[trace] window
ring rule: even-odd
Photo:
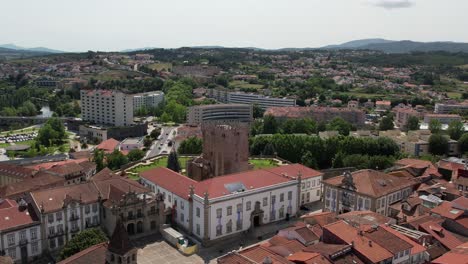
[[[32,254],[37,254],[39,251],[38,246],[38,242],[35,242],[31,243],[31,248]]]
[[[55,233],[55,228],[56,227],[53,226],[49,227],[49,233],[48,231],[49,235],[54,235]]]
[[[222,225],[217,225],[216,230],[216,236],[218,236],[222,235]]]
[[[59,236],[58,239],[58,246],[60,247],[64,245],[64,241],[63,236]]]
[[[7,237],[8,241],[8,245],[11,246],[15,245],[15,234],[9,234]]]
[[[93,216],[93,225],[97,225],[98,223],[98,216]]]
[[[308,203],[310,200],[310,192],[307,192],[306,196],[307,198],[306,199]]]
[[[49,240],[49,245],[51,249],[52,247],[52,249],[56,247],[55,238]]]
[[[276,200],[276,196],[274,194],[271,198],[271,203],[274,204],[275,204]]]
[[[369,199],[366,199],[365,202],[365,207],[366,209],[370,209],[370,203]]]
[[[62,212],[57,212],[56,215],[56,219],[57,221],[61,221],[62,219]]]
[[[266,197],[264,198],[263,199],[263,206],[267,206],[268,204],[268,198]]]
[[[311,184],[310,182],[307,182],[307,188],[310,188]]]
[[[48,217],[48,222],[51,223],[54,221],[54,215],[53,214],[49,214]]]
[[[94,212],[95,214],[98,210],[98,208],[97,204],[93,204],[92,207],[93,214]]]
[[[199,235],[200,235],[200,224],[196,224],[196,234]]]
[[[288,200],[292,200],[292,191],[288,191]]]
[[[88,227],[91,225],[91,217],[86,217],[85,222],[85,226]]]
[[[85,208],[85,213],[88,214],[89,214],[91,209],[90,206],[91,205],[86,205]]]
[[[21,240],[25,240],[26,238],[26,230],[23,230],[19,232],[19,239]]]
[[[280,196],[280,202],[283,202],[284,200],[284,193],[281,193]]]
[[[37,230],[36,228],[32,228],[31,230],[30,228],[30,235],[32,240],[38,239],[37,238]]]
[[[200,209],[198,206],[196,209],[196,216],[199,217],[200,217]]]
[[[217,218],[221,218],[222,216],[222,208],[218,208],[216,211]]]
[[[183,208],[184,210],[184,202],[182,200],[180,204],[182,210]]]
[[[312,187],[315,187],[315,183],[316,185],[315,180],[313,180],[311,181]]]
[[[280,219],[284,218],[284,204],[279,210],[279,217]]]
[[[228,206],[227,209],[227,214],[228,216],[232,215],[232,206]]]
[[[63,233],[63,225],[61,224],[57,226],[57,232],[59,233]]]
[[[320,190],[319,188],[316,192],[316,196],[320,197]]]
[[[156,228],[156,221],[151,221],[150,226],[151,230],[155,230]]]
[[[246,211],[250,211],[251,209],[251,201],[247,201],[249,202],[246,202]]]
[[[305,199],[305,195],[303,192],[301,195],[301,202],[303,203]]]
[[[326,193],[326,197],[330,198],[328,197],[330,197],[330,192],[331,192],[329,188],[328,187]]]
[[[181,213],[180,218],[181,222],[184,222],[185,220],[184,215],[185,214]]]
[[[305,189],[305,185],[306,186],[304,182],[302,184],[302,189]]]
[[[230,221],[226,224],[226,233],[231,233],[232,231],[232,220],[228,220]]]
[[[237,213],[243,212],[242,211],[242,204],[237,204],[236,209],[237,207]]]

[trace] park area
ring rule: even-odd
[[[128,177],[134,180],[139,180],[139,173],[150,170],[154,168],[163,167],[167,167],[168,156],[163,156],[155,159],[146,161],[138,164],[126,170]],[[248,160],[254,167],[254,169],[266,169],[280,166],[279,161],[274,159],[256,158],[252,158]],[[182,172],[185,175],[187,161],[193,158],[189,156],[179,156],[178,158],[181,166]]]

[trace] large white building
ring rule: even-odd
[[[463,112],[464,111],[468,111],[468,102],[465,102],[461,103],[436,103],[435,106],[434,113],[437,114],[449,114],[455,111],[459,111]]]
[[[164,99],[164,93],[161,91],[152,91],[154,92],[150,92],[135,94],[133,96],[133,110],[135,111],[141,108],[154,108],[158,106]]]
[[[117,127],[125,126],[129,126],[133,124],[133,95],[123,93],[116,90],[95,90],[83,89],[81,92],[81,114],[84,121],[102,125],[109,125]]]
[[[42,254],[42,247],[41,242],[42,232],[40,223],[33,211],[29,209],[26,202],[20,200],[19,205],[15,200],[5,199],[0,202],[0,250],[10,257],[16,263],[31,263]]]
[[[143,184],[148,186],[152,191],[163,195],[166,208],[173,208],[172,222],[195,236],[201,241],[208,244],[236,235],[264,224],[286,219],[296,214],[300,205],[301,187],[301,181],[303,172],[310,173],[309,169],[301,165],[296,164],[283,166],[272,170],[265,169],[261,170],[254,170],[211,178],[199,182],[165,168],[157,168],[141,173],[141,180]],[[314,171],[313,175],[321,175]]]
[[[295,106],[296,106],[296,100],[292,98],[279,98],[266,96],[258,94],[238,92],[233,92],[225,90],[209,89],[207,92],[207,97],[213,98],[222,103],[259,105],[258,106],[263,109],[266,109],[270,107]]]
[[[214,121],[218,120],[227,121],[253,122],[253,109],[252,105],[244,104],[214,104],[212,105],[205,105],[195,106],[189,107],[187,117],[187,123],[190,125],[198,125],[205,121]]]

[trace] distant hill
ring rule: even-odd
[[[0,48],[0,58],[5,59],[14,59],[25,58],[30,57],[48,55],[52,53],[39,51],[30,50],[12,49],[1,47]]]
[[[329,45],[321,48],[324,49],[353,49],[362,47],[367,45],[374,44],[380,44],[391,43],[395,41],[378,38],[374,38],[372,39],[367,39],[355,40],[347,42],[342,44],[334,45]]]
[[[388,53],[398,53],[423,52],[439,51],[454,52],[468,52],[468,43],[444,42],[418,42],[407,40],[400,41],[396,41],[381,39],[365,39],[359,40],[352,41],[337,45],[329,45],[321,48],[324,49],[361,49],[376,50]]]
[[[11,44],[0,44],[0,48],[4,48],[14,50],[18,50],[29,51],[47,53],[64,53],[66,52],[62,51],[51,49],[44,47],[25,48],[25,47],[18,46],[14,44],[10,43]]]

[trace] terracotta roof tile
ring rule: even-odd
[[[29,168],[16,165],[12,164],[2,163],[0,163],[0,175],[3,175],[16,178],[21,179],[34,175],[36,172],[36,170]]]
[[[261,246],[257,245],[249,248],[247,248],[239,252],[238,253],[258,263],[263,263],[266,257],[270,258],[273,264],[289,264],[293,263],[289,261],[277,254]]]
[[[88,264],[92,263],[101,264],[105,264],[106,262],[106,254],[108,245],[107,243],[109,242],[104,242],[99,244],[90,247],[71,256],[57,263],[58,264]]]
[[[420,225],[420,229],[425,232],[430,234],[431,235],[443,245],[447,248],[449,249],[453,249],[463,243],[438,224],[434,222],[427,222]]]
[[[299,173],[301,173],[301,177],[302,179],[306,179],[316,177],[323,175],[323,173],[305,166],[304,165],[295,163],[296,164],[292,164],[284,166],[274,167],[276,168],[266,169],[269,171],[278,174],[283,174],[294,177],[298,176]]]
[[[120,142],[112,138],[106,140],[101,142],[100,144],[96,146],[96,149],[98,149],[102,150],[107,153],[111,153],[112,152],[117,148],[120,143]]]
[[[453,208],[451,202],[443,201],[440,205],[432,209],[431,212],[432,214],[436,214],[441,216],[445,218],[452,219],[456,219],[464,214],[464,211],[459,209]]]
[[[366,169],[365,170],[361,170],[351,173],[358,193],[364,194],[373,197],[380,197],[382,196],[404,188],[413,186],[417,183],[411,179],[404,178],[391,175],[378,171]],[[342,181],[344,178],[344,176],[338,176],[322,181],[325,183],[335,186],[342,186]]]
[[[412,248],[412,244],[409,243],[394,234],[381,227],[377,227],[376,229],[372,229],[364,233],[364,235],[390,252],[394,255],[398,253]]]
[[[39,220],[31,209],[26,206],[22,209],[15,200],[6,199],[1,202],[0,215],[0,231],[4,232],[12,228],[18,228],[22,226],[30,225],[35,223],[39,224]]]
[[[426,251],[426,248],[423,246],[415,242],[406,236],[402,234],[394,229],[386,225],[380,225],[380,227],[398,237],[402,240],[404,240],[404,241],[412,246],[411,251],[411,255],[418,254],[418,253]]]
[[[63,186],[66,180],[62,177],[50,174],[50,173],[41,171],[33,176],[26,178],[22,181],[14,183],[4,186],[0,187],[0,197],[7,198],[18,198],[29,192],[44,189],[51,188],[59,186]]]
[[[222,264],[255,264],[258,263],[251,260],[246,257],[241,255],[236,252],[232,252],[234,253],[229,253],[217,259],[217,263]]]

